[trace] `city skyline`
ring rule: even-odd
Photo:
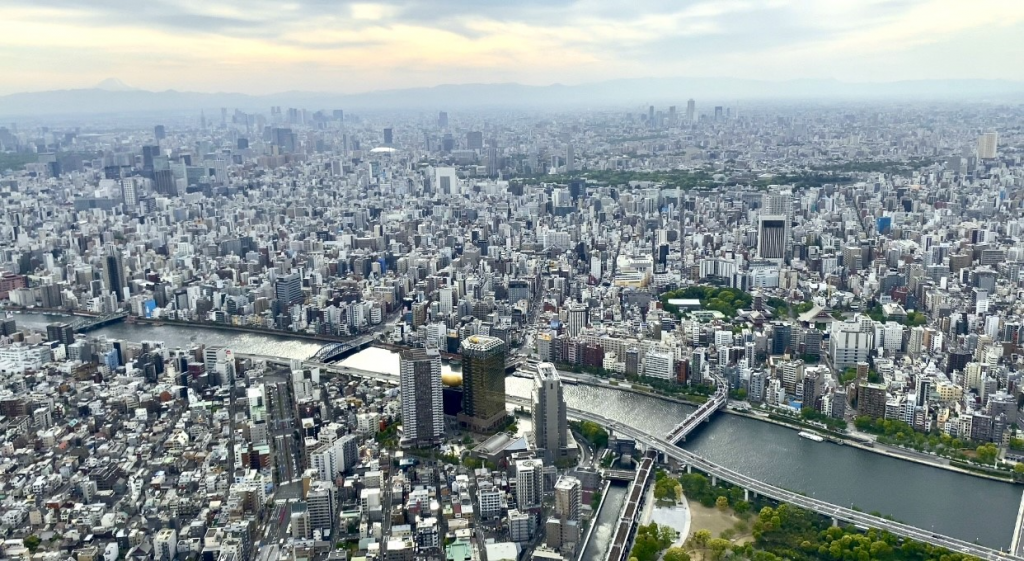
[[[993,0],[968,5],[947,0],[909,0],[897,2],[809,2],[778,0],[747,2],[691,2],[667,7],[645,2],[625,9],[607,2],[527,3],[512,13],[494,6],[448,2],[428,7],[413,2],[248,4],[244,10],[217,1],[196,5],[156,2],[126,10],[113,1],[85,6],[60,0],[12,2],[0,9],[0,57],[7,71],[0,95],[41,90],[89,88],[113,76],[136,88],[153,91],[239,92],[260,95],[292,90],[346,93],[464,83],[585,84],[616,78],[739,77],[770,81],[831,79],[853,83],[932,79],[1024,79],[1024,72],[1001,62],[1024,52],[1018,37],[1024,25],[1024,4]]]

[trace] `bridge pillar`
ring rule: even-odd
[[[716,476],[712,475],[711,479],[712,483],[712,486],[716,486],[718,485],[718,481]]]
[[[688,464],[686,466],[686,470],[687,474],[693,473],[692,472],[692,466]]]
[[[839,526],[839,522],[837,518],[833,517],[832,520],[832,525],[833,527],[837,527]]]
[[[750,494],[749,490],[745,489],[744,490],[744,500],[745,502],[749,502],[750,498]]]

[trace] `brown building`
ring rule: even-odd
[[[858,411],[860,415],[868,416],[874,418],[884,418],[887,398],[887,386],[884,384],[860,383],[858,387]]]

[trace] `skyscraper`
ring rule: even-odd
[[[479,131],[472,131],[467,133],[467,149],[472,150],[483,150],[483,133]]]
[[[138,195],[135,180],[132,178],[123,178],[120,183],[123,201],[125,205],[126,209],[134,209],[138,201]]]
[[[781,261],[785,258],[787,222],[785,217],[780,215],[763,215],[758,218],[758,235],[757,256],[762,259],[775,260]]]
[[[992,159],[996,157],[997,152],[998,136],[998,132],[987,132],[980,136],[978,142],[977,155],[979,159]]]
[[[448,128],[448,113],[444,111],[440,111],[438,117],[438,128]]]
[[[566,172],[570,173],[575,171],[575,159],[574,146],[571,142],[566,145]]]
[[[693,122],[695,115],[695,100],[690,98],[687,102],[686,113],[686,118],[687,122]]]
[[[389,127],[383,129],[383,140],[384,144],[389,146],[393,144],[393,129]]]
[[[459,416],[460,424],[481,432],[492,430],[500,425],[506,417],[505,400],[505,346],[502,340],[494,337],[475,335],[468,338],[461,343],[461,352],[463,360],[463,412]]]
[[[121,254],[114,248],[110,246],[108,254],[104,257],[103,264],[103,277],[104,287],[107,292],[114,292],[116,299],[120,302],[124,301],[123,289],[124,285],[124,268]]]
[[[492,139],[489,142],[487,149],[487,174],[490,178],[498,174],[499,164],[499,155],[497,141]]]
[[[164,125],[156,125],[154,129],[154,136],[157,141],[162,140],[166,138],[166,130]]]
[[[417,446],[429,446],[439,441],[443,434],[443,411],[440,355],[436,349],[407,349],[400,354],[400,382],[403,429],[402,443]]]
[[[536,368],[532,392],[532,420],[533,428],[532,439],[535,446],[542,451],[548,462],[569,455],[567,440],[567,415],[562,386],[558,372],[551,363],[539,363]]]

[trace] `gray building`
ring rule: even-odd
[[[550,461],[570,455],[568,440],[567,414],[562,385],[558,372],[551,363],[539,363],[534,376],[532,394],[532,420],[533,428],[532,439],[535,446],[543,452],[545,458]]]

